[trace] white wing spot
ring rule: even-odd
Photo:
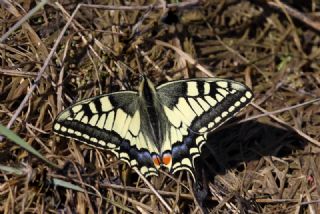
[[[207,131],[207,127],[203,127],[198,131],[201,133],[206,132]]]
[[[90,139],[90,136],[86,134],[83,134],[82,137],[88,140]]]
[[[202,108],[195,100],[195,99],[192,98],[188,98],[189,104],[190,102],[191,107],[196,113],[199,117],[203,112],[204,112]]]
[[[161,151],[171,150],[171,143],[175,143],[176,141],[176,134],[175,127],[171,126],[170,131],[169,129],[167,133],[166,131],[164,142],[163,140],[164,143],[162,144]]]
[[[219,116],[217,117],[216,117],[214,121],[215,123],[219,123],[220,122],[222,118]]]
[[[82,108],[82,105],[77,105],[73,107],[72,106],[72,110],[74,113],[78,113]]]
[[[190,96],[198,96],[199,94],[199,92],[197,86],[197,82],[187,82],[187,95]]]
[[[106,114],[102,114],[99,119],[99,120],[96,125],[98,128],[102,129],[104,126],[106,118]]]
[[[154,168],[149,168],[149,175],[152,175],[157,176],[157,174],[158,174],[156,169]],[[151,172],[151,173],[150,174],[150,172]]]
[[[98,143],[99,144],[102,146],[106,146],[106,142],[101,140],[99,140]]]
[[[164,111],[167,117],[167,118],[173,126],[178,127],[180,127],[182,121],[181,120],[174,112],[175,111],[170,110],[167,106],[164,106]]]
[[[239,107],[241,104],[240,100],[239,102],[238,100],[235,104],[236,107]]]
[[[67,130],[68,129],[64,126],[62,126],[61,129],[62,132],[66,132]]]
[[[175,163],[172,167],[173,169],[177,168],[181,165],[180,162]]]
[[[223,117],[225,117],[229,114],[227,113],[229,112],[225,111],[220,115]]]
[[[189,158],[184,158],[181,162],[182,164],[187,166],[192,167],[192,166],[191,162]]]
[[[79,136],[79,138],[82,134],[78,131],[75,131],[75,135]]]
[[[131,166],[135,166],[138,165],[137,161],[134,159],[130,161]]]
[[[196,117],[196,115],[194,111],[192,110],[190,106],[185,99],[185,98],[180,97],[178,102],[176,106],[185,117],[189,122],[187,125],[190,125],[192,120]]]
[[[109,113],[107,117],[107,119],[105,123],[104,128],[107,130],[111,130],[112,128],[112,127],[114,120],[114,111],[113,111]]]
[[[198,148],[194,147],[193,146],[190,150],[190,154],[196,154],[200,153]]]
[[[84,116],[81,121],[82,123],[87,124],[88,122],[88,118],[89,120],[88,116]]]
[[[214,122],[210,122],[208,125],[209,130],[210,129],[214,127],[215,123]]]
[[[229,93],[227,90],[220,88],[218,88],[217,91],[224,97],[226,97]]]
[[[204,97],[206,100],[212,107],[216,105],[217,103],[217,101],[210,96],[206,96]]]
[[[201,106],[205,111],[208,111],[210,107],[210,105],[205,101],[201,98],[197,98],[197,100]]]
[[[98,142],[97,138],[91,137],[90,140],[91,142],[96,143]]]
[[[123,152],[120,153],[120,158],[123,158],[129,160],[130,159],[128,154]]]
[[[246,100],[246,96],[245,98],[244,96],[240,98],[240,100],[242,103],[246,102],[247,98]]]
[[[228,82],[224,81],[217,81],[216,83],[219,87],[226,88],[228,87]]]
[[[89,105],[89,109],[90,107],[91,112],[95,114],[98,113],[95,105],[94,102],[90,102]]]
[[[98,122],[99,116],[96,114],[92,116],[89,122],[90,125],[92,126],[96,126],[97,122]]]
[[[140,128],[140,112],[138,111],[136,111],[132,119],[129,130],[130,130],[133,135],[136,136],[138,135]]]
[[[185,124],[183,127],[179,129],[180,133],[184,136],[188,135],[188,126],[187,128]]]
[[[116,115],[114,119],[114,124],[112,129],[116,132],[122,137],[124,137],[122,131],[123,133],[123,127],[125,123],[127,115],[123,110],[119,108],[116,113]]]
[[[78,113],[74,119],[78,121],[80,121],[82,118],[84,114],[84,111],[82,111]]]
[[[223,100],[223,96],[219,94],[216,94],[216,98],[218,102],[221,102]]]
[[[137,148],[139,149],[142,148],[146,148],[147,146],[145,139],[142,133],[139,133],[137,144]]]
[[[146,166],[142,166],[140,169],[140,172],[144,175],[148,172],[148,168]]]
[[[107,112],[113,109],[113,107],[108,97],[106,96],[101,98],[100,99],[101,107],[103,112]]]
[[[233,82],[231,87],[236,90],[238,91],[242,91],[245,90],[244,86],[242,84]]]
[[[69,110],[67,110],[63,112],[58,116],[57,120],[59,121],[64,120],[70,117],[71,114]]]
[[[107,147],[110,149],[115,149],[116,147],[116,145],[111,143],[107,143]]]
[[[252,96],[252,93],[248,91],[245,93],[245,95],[249,100]]]
[[[203,140],[204,142],[204,138],[201,136],[200,136],[196,138],[196,145],[199,145]]]
[[[74,134],[75,131],[74,130],[69,128],[67,131],[69,134]]]
[[[173,110],[174,113],[182,122],[184,124],[190,125],[191,122],[186,118],[178,108],[174,107]]]
[[[210,84],[206,82],[204,84],[204,94],[206,95],[210,93]]]
[[[176,135],[177,141],[182,142],[183,137],[180,131],[181,130],[176,129],[175,132],[176,130]]]
[[[236,109],[234,108],[236,107],[233,106],[229,107],[228,111],[231,113],[232,112]]]
[[[129,127],[131,122],[131,118],[132,119],[130,115],[127,115],[127,117],[124,124],[122,126],[120,135],[123,136],[125,136],[128,132]]]
[[[60,124],[56,123],[54,126],[55,131],[56,130],[60,130],[61,126]]]
[[[178,141],[177,132],[175,128],[176,127],[171,126],[170,131],[171,143],[174,143]],[[171,148],[171,145],[170,146]]]

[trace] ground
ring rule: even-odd
[[[320,5],[317,0],[303,1],[238,1],[234,0],[218,1],[108,1],[85,1],[86,5],[79,6],[79,1],[64,1],[50,2],[32,11],[40,1],[2,2],[0,13],[2,35],[1,40],[0,97],[0,124],[8,127],[48,160],[60,168],[50,165],[3,136],[0,145],[0,211],[6,213],[31,212],[66,213],[170,213],[199,213],[203,212],[224,213],[316,213],[320,211],[319,205],[320,160],[319,156],[320,116],[319,100],[320,94],[320,26],[319,17]],[[254,101],[227,124],[210,134],[205,149],[201,156],[208,183],[209,193],[204,201],[197,202],[192,186],[192,178],[185,172],[171,175],[162,170],[159,177],[144,180],[111,154],[56,135],[52,131],[53,121],[59,112],[76,101],[102,94],[127,89],[136,90],[141,73],[146,74],[156,85],[174,80],[209,76],[230,79],[245,83],[254,93]]]

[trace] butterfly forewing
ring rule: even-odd
[[[167,132],[166,140],[163,144],[162,151],[171,151],[172,159],[172,163],[168,167],[173,173],[180,170],[189,170],[193,176],[194,164],[195,158],[199,156],[206,139],[207,133],[215,129],[233,116],[249,103],[253,96],[251,90],[243,84],[229,80],[214,78],[207,78],[203,79],[200,78],[196,79],[183,80],[166,83],[157,87],[158,96],[169,121],[172,126]]]
[[[157,175],[157,170],[154,165],[151,154],[157,152],[155,147],[149,144],[145,132],[145,128],[141,126],[141,120],[143,115],[140,115],[138,93],[129,91],[123,91],[99,96],[79,102],[69,107],[58,115],[54,123],[53,129],[57,133],[63,136],[78,140],[95,147],[108,150],[115,154],[120,159],[126,162],[132,167],[139,169],[145,176],[152,175]]]

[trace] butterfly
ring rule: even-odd
[[[183,169],[189,171],[195,180],[195,159],[200,156],[203,146],[206,142],[208,133],[214,130],[233,116],[249,103],[253,97],[252,91],[245,85],[235,81],[217,78],[200,78],[172,81],[155,87],[151,80],[142,76],[138,91],[121,91],[102,95],[83,100],[67,108],[58,115],[54,122],[53,127],[54,132],[65,137],[72,138],[94,147],[112,152],[117,158],[125,162],[130,166],[137,169],[146,177],[153,175],[158,175],[158,169],[162,167],[167,168],[172,174]]]

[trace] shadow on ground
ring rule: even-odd
[[[248,163],[252,161],[261,159],[264,156],[285,157],[292,154],[294,151],[303,149],[306,143],[303,139],[294,132],[281,127],[272,126],[254,121],[251,121],[236,125],[231,127],[222,129],[214,132],[208,136],[208,142],[206,143],[201,156],[206,164],[205,168],[208,168],[210,178],[216,174],[225,174],[228,169],[236,169],[243,172],[243,165],[238,163],[244,162]]]

